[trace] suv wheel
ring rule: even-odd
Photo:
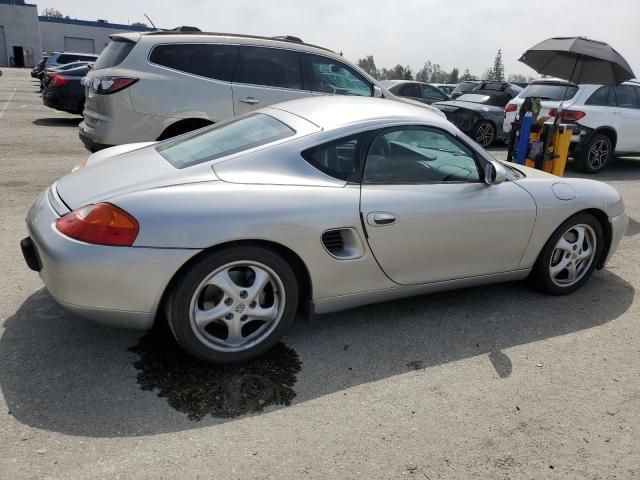
[[[602,170],[612,157],[613,151],[613,146],[610,137],[601,133],[595,133],[585,144],[578,158],[579,166],[582,171],[592,174],[597,173]]]

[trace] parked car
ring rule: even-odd
[[[64,52],[52,52],[47,59],[45,64],[45,68],[51,68],[67,64],[69,63],[81,61],[89,63],[96,61],[99,55],[92,53]]]
[[[436,87],[450,96],[457,86],[459,84],[448,84],[432,83],[431,85],[435,87]]]
[[[85,97],[84,94],[84,85],[80,82],[90,70],[89,66],[87,64],[56,72],[52,72],[47,75],[48,81],[46,82],[42,96],[43,102],[48,107],[74,114],[81,114],[84,106]]]
[[[446,115],[448,119],[464,132],[471,136],[481,146],[486,147],[499,140],[503,141],[507,139],[507,135],[502,128],[504,116],[504,108],[516,93],[510,88],[506,88],[502,91],[487,89],[488,90],[476,89],[454,100],[432,104]]]
[[[63,72],[80,67],[84,67],[90,64],[89,62],[83,61],[74,62],[67,64],[56,66],[57,67],[46,68],[42,77],[41,82],[41,87],[44,88],[47,86],[47,82],[50,81],[51,76],[49,75],[52,73],[59,72]],[[87,72],[89,69],[87,67]]]
[[[450,95],[453,100],[464,94],[471,92],[475,88],[482,82],[479,81],[462,81],[456,86]]]
[[[565,81],[554,79],[535,80],[505,107],[503,129],[509,133],[517,112],[527,96],[541,98],[541,110],[538,116],[549,116],[556,117],[562,103],[561,122],[574,125],[570,151],[570,156],[574,157],[579,168],[586,173],[598,173],[613,159],[614,155],[640,155],[640,83],[633,81],[615,87],[596,85],[581,85],[569,84]]]
[[[50,294],[66,308],[82,316],[115,325],[146,329],[152,326],[158,313],[163,311],[179,344],[194,356],[216,364],[248,361],[272,347],[285,333],[296,314],[322,314],[366,304],[447,289],[530,277],[539,288],[557,296],[576,291],[616,250],[628,223],[622,198],[612,186],[592,180],[560,178],[541,171],[499,162],[445,119],[426,108],[382,99],[325,96],[296,100],[252,111],[214,126],[159,143],[117,146],[90,156],[85,166],[55,183],[34,202],[27,216],[28,237],[21,242],[26,263],[40,274]]]
[[[434,86],[426,83],[406,80],[386,80],[379,83],[396,96],[408,98],[427,104],[431,104],[435,102],[447,100],[450,98],[446,93]]]
[[[47,55],[44,55],[40,61],[35,65],[31,71],[31,77],[34,78],[40,78],[40,73],[44,70],[46,61],[47,61],[48,57]]]
[[[296,37],[269,38],[253,36],[177,31],[115,34],[86,78],[84,120],[80,125],[79,134],[88,149],[94,151],[108,146],[134,142],[162,140],[275,103],[298,98],[332,94],[352,96],[377,96],[408,102],[413,100],[399,98],[387,91],[365,72],[330,50],[304,43]]]

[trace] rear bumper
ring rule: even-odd
[[[50,294],[64,307],[77,315],[99,322],[126,328],[147,329],[151,327],[163,294],[170,280],[178,269],[199,250],[141,248],[133,247],[113,247],[94,245],[74,240],[60,233],[54,225],[58,215],[50,202],[46,191],[35,201],[28,214],[27,225],[30,240],[24,243],[25,259],[30,267],[39,267],[39,273]]]
[[[49,90],[45,88],[42,96],[43,104],[51,108],[74,114],[81,114],[84,101],[84,96],[82,95],[67,94],[60,90]]]
[[[80,126],[79,135],[80,140],[82,141],[86,149],[92,152],[96,152],[100,150],[114,146],[114,145],[103,144],[95,142],[94,140],[85,134],[83,130],[83,126],[84,122],[81,122]]]

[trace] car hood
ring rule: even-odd
[[[455,111],[459,109],[466,109],[481,112],[501,112],[504,110],[500,107],[464,101],[453,100],[449,101],[438,102],[431,105],[437,108],[444,112],[448,112]]]
[[[104,158],[88,164],[85,168],[78,169],[58,181],[56,186],[58,194],[67,206],[72,210],[89,204],[108,200],[120,195],[147,189],[181,184],[216,180],[215,175],[207,163],[184,169],[177,169],[168,162],[151,146]]]

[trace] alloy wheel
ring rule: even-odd
[[[597,245],[596,234],[590,225],[582,224],[572,226],[560,237],[553,250],[549,266],[549,272],[552,282],[558,286],[563,287],[569,287],[580,281],[588,271],[594,260]]]
[[[251,261],[239,261],[227,264],[217,269],[205,278],[196,289],[192,297],[189,310],[191,327],[200,340],[214,350],[226,352],[239,352],[253,347],[269,336],[277,326],[283,315],[285,304],[285,290],[281,279],[272,269],[260,263]]]
[[[493,125],[489,123],[482,123],[478,128],[476,134],[476,142],[484,147],[488,146],[493,142],[495,134],[495,129]]]
[[[595,171],[600,170],[605,164],[608,160],[610,152],[610,148],[608,143],[605,139],[600,139],[593,143],[590,148],[588,154],[587,161],[591,169]]]

